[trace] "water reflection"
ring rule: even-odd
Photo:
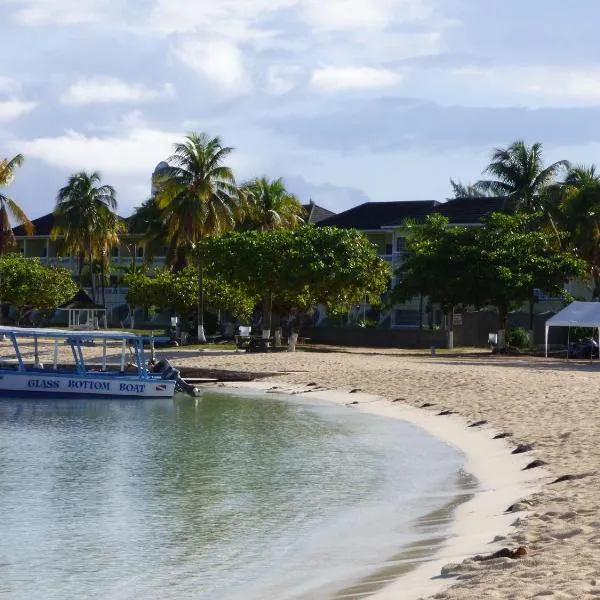
[[[454,478],[463,459],[441,443],[404,424],[358,415],[342,407],[206,393],[198,403],[191,399],[135,401],[76,400],[0,402],[0,504],[2,543],[0,547],[0,596],[18,600],[42,597],[49,599],[102,598],[235,599],[318,597],[313,590],[335,590],[400,550],[399,540],[410,538],[411,519],[446,503],[456,489]]]

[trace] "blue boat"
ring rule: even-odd
[[[164,361],[149,368],[144,351],[144,338],[133,333],[121,331],[85,331],[8,327],[0,327],[0,334],[12,344],[15,356],[0,363],[0,396],[18,398],[30,397],[41,398],[67,398],[72,397],[128,399],[172,398],[180,380],[179,372]],[[84,357],[84,346],[102,344],[101,365],[87,366]],[[109,371],[107,363],[107,350],[109,343],[120,345],[120,367]],[[53,344],[53,361],[51,365],[42,365],[39,359],[39,340]],[[74,361],[72,365],[66,366],[58,364],[60,343],[70,345]],[[24,340],[33,341],[34,353],[34,363],[25,363],[22,347]]]

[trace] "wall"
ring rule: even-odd
[[[392,347],[412,349],[436,347],[441,348],[446,346],[446,333],[442,331],[436,331],[412,329],[400,330],[391,330],[351,327],[317,327],[301,331],[301,337],[309,338],[310,343],[346,346],[357,346],[379,348]]]

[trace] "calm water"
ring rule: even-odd
[[[352,408],[265,396],[253,397],[208,392],[199,400],[118,402],[114,401],[0,402],[0,597],[20,600],[51,599],[288,600],[328,598],[368,576],[416,545],[429,549],[433,531],[422,532],[416,520],[449,504],[461,491],[462,454],[405,423],[357,414]]]

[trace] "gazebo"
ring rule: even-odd
[[[58,309],[68,311],[69,318],[68,323],[69,329],[98,329],[98,324],[102,318],[106,329],[106,310],[105,306],[96,304],[88,294],[83,289],[79,289],[77,293],[68,301],[58,307]]]

